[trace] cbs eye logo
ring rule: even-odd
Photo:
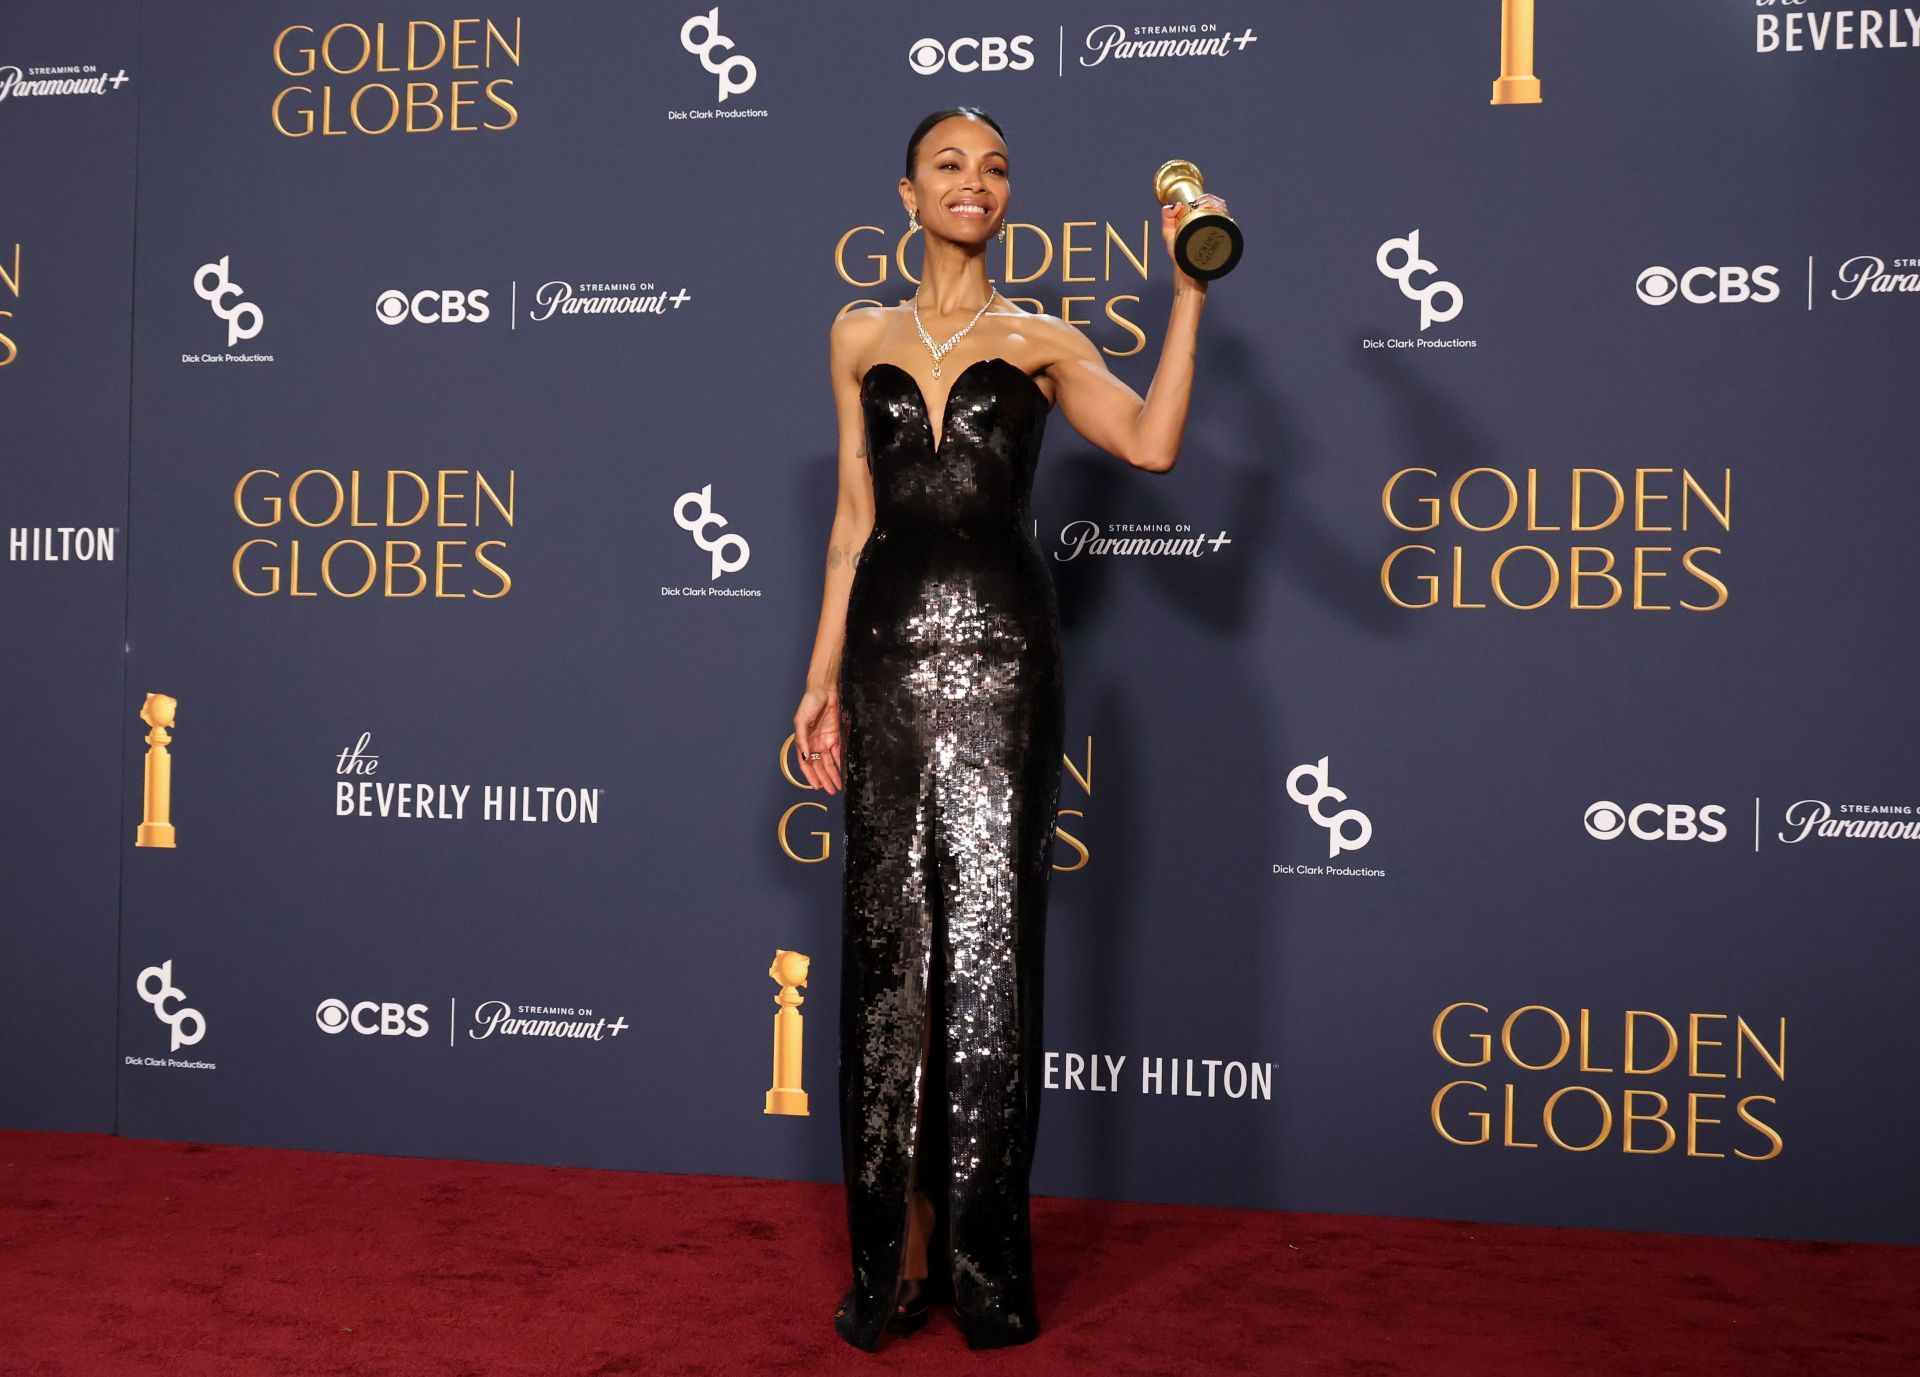
[[[1693,841],[1720,842],[1728,835],[1724,820],[1725,808],[1720,805],[1693,806],[1684,804],[1643,803],[1629,808],[1604,800],[1591,804],[1585,814],[1585,828],[1595,839],[1612,840],[1628,832],[1638,839],[1648,841]]]
[[[411,321],[423,324],[456,323],[483,324],[490,318],[487,288],[463,292],[458,290],[445,291],[425,290],[410,294],[397,290],[384,291],[376,300],[376,316],[383,324],[396,325]]]
[[[1680,271],[1656,265],[1644,269],[1636,280],[1635,293],[1644,304],[1659,306],[1680,299],[1696,304],[1752,302],[1764,304],[1779,299],[1778,266],[1763,265],[1750,269],[1741,266],[1695,267]]]
[[[363,1001],[350,1005],[339,999],[326,999],[318,1005],[315,1016],[318,1027],[332,1036],[349,1030],[368,1036],[405,1036],[418,1038],[428,1036],[427,1006],[422,1003],[403,1005],[396,1002]]]
[[[945,42],[930,37],[917,40],[909,48],[909,65],[916,74],[927,76],[946,70],[965,73],[1009,70],[1022,71],[1032,68],[1034,61],[1029,34],[1012,37],[965,37]]]

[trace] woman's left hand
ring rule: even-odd
[[[1176,290],[1182,292],[1190,290],[1204,292],[1207,286],[1206,280],[1196,279],[1182,270],[1174,256],[1173,247],[1185,202],[1162,206],[1162,231],[1169,258],[1174,264],[1173,268]],[[1203,207],[1226,212],[1228,203],[1215,193],[1203,193],[1193,204],[1196,208]]]

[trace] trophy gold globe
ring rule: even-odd
[[[1164,162],[1154,175],[1155,196],[1161,205],[1175,204],[1180,207],[1173,248],[1174,257],[1182,271],[1197,279],[1208,280],[1225,275],[1238,263],[1243,247],[1243,235],[1237,223],[1222,210],[1192,204],[1204,193],[1204,181],[1198,167],[1189,160],[1177,159]]]
[[[169,729],[176,725],[178,700],[168,695],[148,692],[139,716],[151,729],[145,738],[148,747],[143,766],[143,818],[136,831],[136,846],[170,848],[176,847],[175,829],[171,819],[171,756],[169,747],[173,739]]]
[[[778,949],[767,974],[781,986],[775,1001],[779,1008],[774,1020],[773,1085],[765,1094],[763,1113],[808,1116],[808,1096],[802,1081],[804,1020],[799,1007],[805,1000],[798,990],[807,986],[810,958],[805,954],[787,949]]]

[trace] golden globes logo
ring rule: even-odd
[[[1133,341],[1126,349],[1101,348],[1112,357],[1130,357],[1145,349],[1149,333],[1130,318],[1129,312],[1143,301],[1139,292],[1090,290],[1084,294],[1071,289],[1082,284],[1101,288],[1134,281],[1144,287],[1151,279],[1150,269],[1165,272],[1169,267],[1157,217],[1134,224],[1092,221],[1064,221],[1055,229],[1007,220],[1005,244],[996,242],[997,271],[992,273],[1002,297],[1037,311],[1051,313],[1080,326],[1097,328],[1096,314],[1117,327]],[[835,244],[835,271],[847,286],[881,293],[846,302],[841,312],[859,307],[897,304],[912,295],[918,285],[907,269],[908,249],[916,230],[887,241],[895,231],[872,225],[860,225],[847,230]],[[1062,287],[1055,298],[1019,294],[1017,288],[1055,272]]]
[[[175,848],[175,830],[170,820],[171,782],[170,729],[176,724],[177,700],[163,694],[148,693],[139,716],[151,729],[145,738],[148,748],[143,765],[143,818],[136,831],[136,845],[142,847]]]
[[[0,260],[0,287],[10,299],[17,303],[21,295],[20,283],[21,279],[22,246],[17,242],[13,245],[11,269],[7,268],[4,258]],[[18,348],[13,338],[0,330],[0,368],[12,364],[18,357]],[[12,310],[0,308],[0,319],[12,319]]]
[[[803,810],[827,812],[827,805],[809,797],[792,803],[779,816],[776,835],[779,848],[788,859],[802,863],[820,863],[831,858],[832,832],[818,829],[803,834],[807,841],[805,854],[796,849],[794,842],[797,815]],[[1085,844],[1058,823],[1059,817],[1085,817],[1082,809],[1061,806],[1057,811],[1054,835],[1077,852],[1077,859],[1068,865],[1052,864],[1055,871],[1075,871],[1085,868],[1090,860],[1090,852]],[[1091,736],[1086,738],[1084,767],[1063,752],[1063,792],[1069,779],[1087,796],[1091,796]],[[780,744],[779,771],[787,783],[810,794],[817,792],[791,767],[790,758],[796,742],[796,735],[790,731]]]
[[[1744,1017],[1717,1013],[1688,1013],[1684,1036],[1672,1021],[1653,1011],[1625,1010],[1619,1042],[1596,1048],[1590,1009],[1579,1009],[1576,1032],[1563,1015],[1544,1005],[1524,1005],[1495,1022],[1487,1005],[1462,1001],[1439,1010],[1431,1029],[1432,1046],[1446,1063],[1469,1070],[1502,1065],[1487,1079],[1454,1079],[1441,1086],[1430,1102],[1431,1125],[1445,1141],[1458,1145],[1537,1149],[1545,1142],[1571,1152],[1589,1152],[1613,1142],[1624,1155],[1662,1155],[1685,1143],[1684,1156],[1765,1161],[1778,1156],[1785,1147],[1780,1133],[1768,1122],[1779,1102],[1773,1094],[1738,1093],[1738,1083],[1750,1078],[1784,1083],[1785,1018],[1768,1043]],[[1724,1087],[1685,1091],[1684,1102],[1662,1090],[1625,1086],[1625,1078],[1659,1076],[1671,1069],[1690,1083]],[[1600,1090],[1573,1078],[1621,1077]],[[1497,1089],[1490,1082],[1493,1074],[1508,1076]]]
[[[807,985],[810,957],[796,951],[777,949],[774,960],[768,969],[768,976],[781,986],[775,1000],[779,1008],[774,1021],[773,1058],[773,1085],[766,1093],[763,1113],[808,1116],[808,1098],[803,1086],[803,1018],[799,1007],[805,1000],[797,991]]]
[[[431,584],[433,598],[502,598],[512,589],[511,577],[494,558],[507,547],[505,539],[435,539],[430,554],[422,540],[391,538],[372,541],[349,536],[327,542],[323,548],[296,534],[283,540],[264,536],[243,541],[230,565],[235,586],[251,597],[316,597],[323,591],[339,598],[364,597],[378,586],[380,597],[420,597]],[[234,490],[234,508],[241,521],[251,527],[279,530],[289,525],[318,531],[334,527],[404,530],[426,521],[432,529],[475,529],[495,523],[514,524],[515,470],[508,470],[503,484],[476,470],[436,470],[429,478],[409,470],[387,470],[376,494],[363,493],[362,471],[351,470],[345,480],[326,470],[307,470],[285,485],[275,469],[254,469],[241,477]]]
[[[1436,545],[1405,544],[1389,552],[1380,569],[1380,584],[1387,598],[1402,608],[1486,609],[1491,598],[1511,610],[1532,611],[1559,600],[1570,610],[1605,610],[1622,604],[1630,589],[1632,611],[1714,611],[1728,602],[1728,586],[1705,566],[1704,557],[1724,554],[1719,545],[1635,544],[1623,558],[1603,544],[1573,544],[1559,554],[1537,543],[1510,544],[1489,558],[1477,542],[1452,544],[1444,554]],[[1388,522],[1402,532],[1433,532],[1451,525],[1473,537],[1511,531],[1585,533],[1614,529],[1631,506],[1633,533],[1690,532],[1711,522],[1731,531],[1731,469],[1723,470],[1715,494],[1687,469],[1636,468],[1628,484],[1600,468],[1574,467],[1565,488],[1543,496],[1540,470],[1528,468],[1521,483],[1495,467],[1472,468],[1445,485],[1434,469],[1415,467],[1393,473],[1382,490],[1381,505]],[[1707,601],[1673,600],[1658,579],[1694,579],[1712,592]]]
[[[520,113],[508,98],[514,79],[442,76],[463,71],[490,72],[503,65],[521,67],[521,18],[511,19],[511,34],[493,19],[460,18],[444,25],[420,19],[400,25],[340,23],[322,31],[305,24],[290,25],[277,34],[271,47],[274,66],[284,75],[316,82],[286,86],[273,99],[270,116],[275,129],[288,138],[358,134],[503,131],[517,125]]]
[[[1493,81],[1490,104],[1524,104],[1541,102],[1540,82],[1533,73],[1535,0],[1502,0],[1500,63],[1501,75]]]

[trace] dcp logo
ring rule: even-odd
[[[214,314],[228,324],[228,344],[230,348],[241,340],[255,338],[264,326],[264,314],[259,305],[242,300],[243,289],[231,280],[229,274],[229,256],[223,255],[218,259],[203,265],[196,271],[193,281],[196,294],[208,301]],[[233,304],[228,304],[227,297],[233,298]]]
[[[1739,266],[1695,267],[1680,272],[1657,265],[1643,270],[1636,281],[1636,294],[1648,305],[1664,305],[1678,296],[1693,304],[1753,302],[1764,304],[1778,299],[1777,265],[1763,265],[1750,270]]]
[[[171,1036],[170,1050],[178,1051],[181,1047],[200,1043],[206,1032],[206,1021],[200,1012],[184,1005],[185,993],[173,985],[171,977],[171,959],[142,970],[137,978],[136,987],[141,999],[153,1006],[156,1017],[170,1028]],[[191,1033],[187,1031],[188,1023],[192,1025]],[[169,1004],[181,1005],[170,1009]]]
[[[931,37],[919,39],[909,47],[909,65],[919,75],[932,75],[944,69],[965,73],[1031,69],[1034,63],[1030,34],[1011,37],[965,37],[945,42]]]
[[[1712,805],[1696,808],[1692,805],[1644,803],[1626,809],[1614,802],[1603,800],[1591,804],[1585,814],[1585,829],[1596,839],[1611,840],[1627,832],[1642,840],[1692,841],[1719,842],[1728,835],[1724,820],[1724,806]]]
[[[1335,857],[1343,851],[1357,850],[1365,846],[1371,838],[1371,820],[1358,809],[1348,808],[1330,816],[1322,811],[1321,800],[1328,799],[1343,803],[1348,795],[1328,783],[1328,757],[1323,756],[1316,762],[1299,765],[1292,770],[1287,779],[1288,792],[1295,802],[1307,807],[1315,822],[1329,832],[1329,858]],[[1315,787],[1311,793],[1302,793],[1299,782],[1303,776],[1314,781]],[[1356,835],[1350,839],[1341,830],[1348,823],[1356,829]]]
[[[731,96],[744,93],[754,85],[757,75],[755,64],[745,56],[735,55],[717,63],[712,56],[714,48],[731,49],[735,44],[720,34],[718,27],[718,6],[703,14],[694,14],[683,23],[680,35],[683,48],[699,57],[704,68],[717,77],[718,99],[723,103]],[[696,43],[693,36],[696,26],[703,26],[707,36]]]
[[[390,290],[381,294],[376,301],[376,315],[384,324],[395,325],[411,320],[423,324],[452,323],[485,323],[490,315],[487,288],[466,292],[425,290],[409,294],[399,290]]]
[[[1454,283],[1436,278],[1419,287],[1413,286],[1411,278],[1417,273],[1437,274],[1437,264],[1419,257],[1419,229],[1404,237],[1391,238],[1381,244],[1376,253],[1376,266],[1382,274],[1398,282],[1402,294],[1420,304],[1422,332],[1432,324],[1450,321],[1458,315],[1464,304],[1463,293]],[[1397,267],[1390,264],[1389,257],[1396,249],[1405,255],[1405,262]],[[1435,296],[1446,296],[1451,304],[1443,310],[1434,307]]]
[[[674,511],[677,524],[693,534],[697,545],[712,555],[712,579],[717,579],[724,573],[734,573],[746,567],[750,553],[748,542],[737,534],[726,535],[712,541],[704,534],[708,526],[725,527],[727,520],[711,510],[711,484],[698,490],[682,494],[676,503]],[[694,515],[690,518],[688,511],[690,504]],[[737,556],[729,555],[729,551],[737,551]]]
[[[428,1034],[427,1005],[420,1003],[402,1005],[396,1002],[363,1001],[350,1005],[339,999],[325,999],[318,1005],[315,1016],[318,1027],[329,1035],[351,1030],[363,1035],[424,1037]]]

